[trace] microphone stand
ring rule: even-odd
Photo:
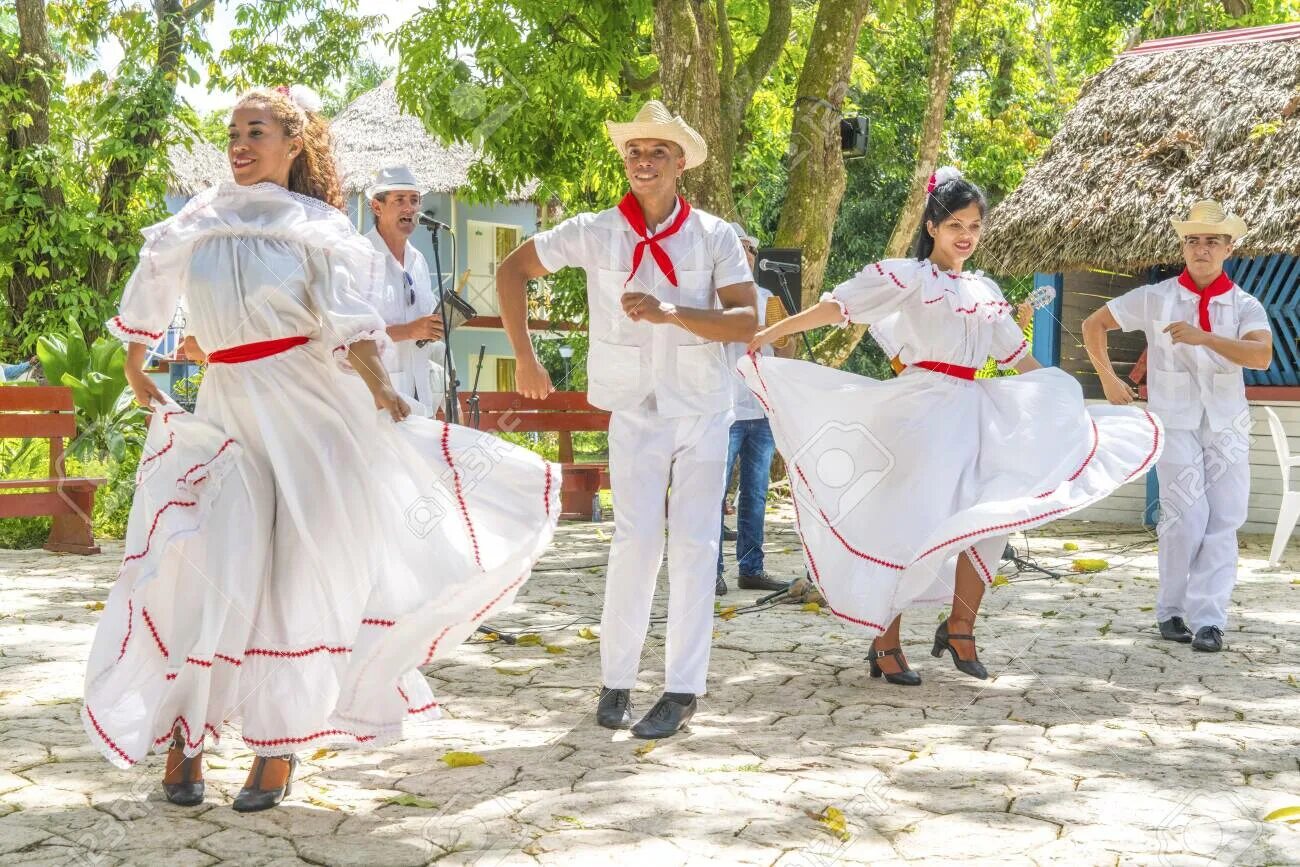
[[[447,315],[447,309],[443,286],[443,273],[441,269],[439,230],[442,226],[436,222],[427,226],[431,232],[435,269],[438,276],[438,312],[444,328],[444,380],[446,387],[444,411],[445,421],[450,424],[459,424],[458,387],[459,383],[454,364],[454,358],[451,347],[452,323]]]
[[[779,268],[772,269],[777,275],[780,286],[783,304],[790,315],[794,315],[795,311],[795,307],[784,270]],[[800,333],[810,360],[816,362],[816,359],[806,331]]]
[[[471,395],[468,400],[468,424],[476,429],[481,429],[481,419],[479,389],[479,382],[484,361],[486,346],[481,344],[474,375]]]

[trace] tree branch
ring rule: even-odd
[[[626,86],[634,92],[643,92],[648,91],[659,84],[660,76],[660,71],[658,67],[645,76],[638,76],[633,69],[628,61],[624,60],[622,63],[621,76]]]
[[[194,0],[196,1],[184,10],[184,18],[187,23],[194,21],[202,14],[205,9],[212,5],[213,0]]]
[[[739,102],[747,106],[759,84],[763,81],[779,58],[789,34],[792,16],[790,0],[768,0],[769,13],[766,27],[754,49],[741,65],[737,78]],[[724,4],[719,0],[719,7]]]
[[[723,89],[729,88],[734,80],[735,72],[735,51],[726,10],[726,0],[716,0],[716,13],[718,20],[718,28],[721,58],[720,82]]]

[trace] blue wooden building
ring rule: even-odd
[[[994,209],[980,253],[984,269],[1003,274],[1034,273],[1034,282],[1057,288],[1056,302],[1035,315],[1034,354],[1042,363],[1057,365],[1078,377],[1089,400],[1102,400],[1100,384],[1082,345],[1081,321],[1105,302],[1134,287],[1170,277],[1182,270],[1181,252],[1169,221],[1199,199],[1214,198],[1245,219],[1250,227],[1226,267],[1233,280],[1265,304],[1275,334],[1274,361],[1270,369],[1246,374],[1254,424],[1251,450],[1252,494],[1246,531],[1272,532],[1281,498],[1281,479],[1262,407],[1271,406],[1284,422],[1294,451],[1300,451],[1300,199],[1300,23],[1149,41],[1127,52],[1088,83],[1045,154],[1013,193]],[[1153,474],[1081,513],[1081,517],[1126,523],[1150,522],[1157,507]],[[1141,383],[1145,337],[1112,331],[1109,343],[1117,371]]]

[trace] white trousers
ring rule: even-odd
[[[1248,429],[1230,428],[1212,433],[1204,419],[1199,430],[1166,430],[1166,445],[1157,465],[1161,508],[1158,555],[1160,584],[1156,610],[1158,621],[1181,616],[1194,632],[1206,626],[1226,627],[1228,603],[1236,580],[1238,560],[1237,531],[1246,521],[1250,481]]]
[[[609,429],[610,471],[615,514],[615,531],[609,557],[600,643],[603,685],[617,690],[635,687],[658,575],[665,548],[665,501],[667,497],[669,597],[666,648],[666,692],[705,693],[713,623],[715,578],[719,541],[717,529],[725,486],[724,476],[732,412],[672,419],[661,417],[655,409],[646,406],[612,413]]]

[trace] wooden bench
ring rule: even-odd
[[[44,550],[63,553],[98,554],[101,549],[95,544],[91,519],[96,491],[105,479],[66,477],[64,465],[64,439],[77,435],[72,392],[70,388],[49,386],[31,387],[10,385],[0,387],[0,438],[45,438],[49,440],[50,458],[48,477],[29,479],[0,479],[0,518],[52,516],[53,522]]]
[[[592,516],[592,501],[601,489],[609,487],[608,465],[601,463],[575,463],[574,458],[572,434],[578,431],[608,431],[610,413],[591,406],[587,401],[585,392],[556,391],[543,400],[527,399],[514,392],[479,392],[480,430],[496,432],[557,432],[559,440],[559,461],[562,466],[561,507],[562,518],[591,520]],[[461,420],[464,425],[474,426],[469,413],[468,396],[461,395]]]

